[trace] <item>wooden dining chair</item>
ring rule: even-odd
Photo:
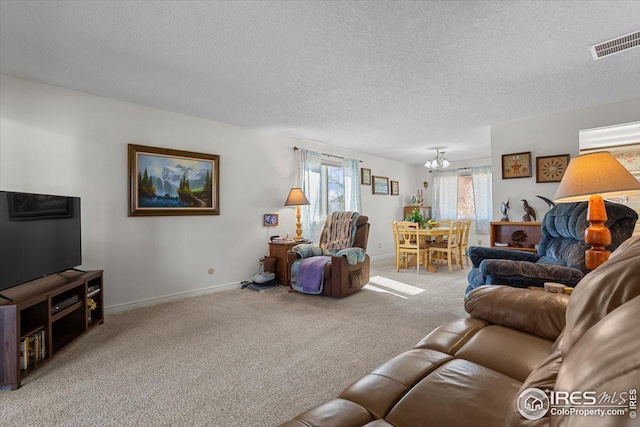
[[[461,270],[463,267],[463,257],[466,262],[466,266],[468,267],[470,266],[470,262],[469,258],[467,254],[471,221],[467,220],[461,222],[462,224],[459,242],[459,255],[458,259]]]
[[[399,267],[401,260],[401,256],[406,258],[406,253],[400,251],[400,237],[398,232],[397,225],[398,221],[393,220],[391,223],[392,232],[394,237],[395,251],[395,265],[396,271],[399,271]],[[406,265],[406,260],[405,263]]]
[[[419,238],[417,229],[419,224],[407,221],[403,221],[399,222],[393,222],[396,229],[396,244],[397,248],[396,253],[396,271],[399,271],[400,262],[401,256],[404,261],[405,269],[408,268],[408,259],[410,255],[415,256],[417,274],[419,274],[419,269],[421,262],[426,266],[429,263],[427,258],[429,254],[428,249],[430,246]]]
[[[429,248],[429,260],[444,260],[445,254],[448,265],[448,269],[451,274],[454,261],[458,262],[460,248],[458,244],[460,237],[461,227],[459,222],[452,221],[448,231],[445,235],[446,240],[439,242],[432,243]]]
[[[443,227],[450,227],[452,223],[457,222],[454,220],[448,219],[438,220],[439,225]]]

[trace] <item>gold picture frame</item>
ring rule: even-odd
[[[138,145],[128,144],[129,196],[129,216],[220,215],[219,199],[219,169],[220,159],[218,155]]]
[[[526,178],[532,176],[531,165],[531,152],[522,152],[502,155],[502,179]]]
[[[536,183],[555,182],[560,182],[566,171],[570,160],[570,154],[564,154],[562,155],[546,156],[536,157]]]
[[[263,225],[268,227],[273,226],[278,226],[279,220],[279,215],[277,214],[264,214],[263,219]]]

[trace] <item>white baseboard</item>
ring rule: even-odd
[[[395,254],[391,253],[393,254],[389,254],[379,255],[374,257],[370,257],[371,260],[373,261],[378,260],[382,260],[387,259],[394,258]]]
[[[242,288],[239,282],[217,285],[211,287],[177,293],[169,295],[151,298],[127,303],[119,304],[113,306],[105,307],[104,312],[110,314],[122,312],[137,308],[150,306],[158,304],[182,299],[192,297],[208,294],[225,290],[236,289]]]

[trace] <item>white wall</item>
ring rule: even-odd
[[[500,203],[510,198],[510,220],[521,221],[524,214],[521,199],[526,199],[536,212],[540,220],[548,210],[547,203],[534,196],[538,195],[553,199],[558,183],[536,183],[535,158],[539,156],[570,154],[571,158],[577,156],[579,151],[579,130],[637,121],[640,117],[640,99],[630,100],[560,113],[544,115],[491,125],[491,150],[493,170],[493,208],[494,220],[500,220]],[[531,151],[533,177],[503,180],[501,173],[501,155]]]
[[[7,190],[80,196],[82,200],[83,269],[105,269],[106,305],[111,306],[236,283],[250,277],[258,267],[258,259],[267,253],[268,234],[295,234],[295,209],[282,207],[290,188],[295,184],[296,160],[293,146],[361,159],[361,166],[371,168],[373,173],[400,181],[400,197],[371,195],[370,187],[363,186],[363,213],[370,217],[369,254],[374,258],[394,253],[390,222],[400,217],[404,203],[415,185],[415,168],[405,164],[294,139],[279,134],[262,132],[28,81],[2,75],[0,79],[0,189]],[[180,149],[221,155],[220,216],[159,217],[127,217],[127,143]],[[263,213],[280,213],[280,226],[273,228],[262,227]],[[213,276],[206,273],[209,268],[215,268]]]

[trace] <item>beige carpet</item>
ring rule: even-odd
[[[345,299],[335,299],[287,292],[285,288],[260,293],[248,290],[231,290],[106,316],[106,322],[71,344],[44,366],[25,379],[22,388],[16,391],[0,391],[0,426],[273,426],[308,408],[333,398],[350,383],[396,354],[409,349],[426,334],[441,323],[466,316],[462,302],[468,269],[450,274],[442,267],[437,274],[421,272],[418,277],[413,269],[396,273],[391,259],[372,262],[372,274],[419,287],[426,291],[413,296],[372,283],[376,288],[394,293],[365,290]]]

